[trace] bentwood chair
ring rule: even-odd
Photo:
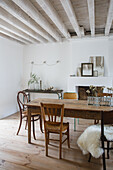
[[[25,104],[28,103],[28,97],[26,93],[22,91],[19,91],[17,95],[17,102],[19,107],[20,115],[20,120],[19,127],[17,132],[17,136],[19,133],[21,128],[22,122],[23,119],[26,118],[26,123],[25,128],[26,130],[28,118],[27,111],[27,106],[26,108]],[[34,122],[38,120],[40,120],[40,128],[41,132],[43,132],[42,127],[42,121],[41,114],[36,113],[32,113],[31,116],[31,120],[33,124],[33,136],[36,141],[35,132],[35,127]]]
[[[53,104],[41,103],[41,112],[43,116],[44,121],[45,135],[45,142],[46,152],[46,156],[48,156],[48,145],[50,144],[50,140],[56,141],[55,140],[56,139],[50,139],[50,133],[59,134],[60,138],[59,140],[56,140],[59,141],[59,159],[61,159],[62,151],[62,145],[67,139],[68,143],[68,147],[70,147],[69,138],[69,123],[63,123],[64,109],[64,104]],[[62,136],[65,135],[67,136],[63,142],[62,140]]]
[[[98,97],[108,97],[108,96],[112,97],[112,94],[110,93],[98,93],[98,95],[97,93]],[[94,124],[98,124],[99,122],[99,120],[95,120],[94,123]]]
[[[77,99],[77,93],[73,92],[65,92],[63,98],[64,99]],[[76,119],[74,117],[74,131],[76,131]],[[78,125],[79,123],[79,118],[78,120]]]
[[[107,159],[109,159],[109,150],[113,149],[113,147],[110,147],[110,143],[113,142],[113,140],[110,140],[106,139],[105,135],[103,134],[105,134],[104,131],[104,127],[105,125],[112,126],[113,122],[113,112],[112,111],[110,112],[101,112],[101,140],[100,138],[102,146],[102,147],[104,151],[102,155],[103,165],[103,170],[106,170],[106,162],[105,158],[106,160],[105,155],[105,150],[107,150]],[[88,159],[89,163],[91,159],[91,153],[89,156],[89,161]],[[107,146],[105,148],[105,142],[107,142]]]

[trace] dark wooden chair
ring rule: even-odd
[[[20,120],[19,127],[17,133],[18,136],[22,123],[22,121],[25,117],[26,119],[26,121],[25,130],[27,126],[28,117],[27,112],[27,108],[25,104],[28,103],[28,97],[26,93],[22,91],[19,91],[17,95],[17,102],[19,107],[20,115]],[[33,136],[36,141],[35,132],[35,127],[34,123],[35,121],[40,120],[40,128],[41,132],[43,132],[42,127],[42,121],[41,114],[36,113],[32,113],[31,118],[31,120],[33,124]]]
[[[77,93],[73,92],[65,92],[63,96],[63,99],[77,99]],[[74,131],[76,131],[76,118],[74,118]],[[79,123],[79,118],[78,120],[78,125]]]
[[[105,155],[105,150],[107,150],[107,159],[109,159],[109,150],[113,149],[113,147],[110,147],[110,142],[113,142],[113,141],[109,140],[107,140],[104,134],[104,127],[105,125],[109,125],[112,126],[113,122],[113,112],[112,111],[110,112],[101,112],[101,139],[102,147],[104,151],[102,156],[103,162],[103,170],[106,170],[106,163],[105,158],[106,160]],[[91,159],[91,153],[89,156],[89,161],[88,159],[89,163]],[[105,148],[105,141],[107,144]]]
[[[108,96],[112,97],[112,94],[110,93],[98,93],[97,96],[100,97],[108,97]],[[95,120],[94,123],[94,124],[98,124],[99,122],[99,120]]]
[[[68,143],[68,147],[70,147],[69,138],[69,123],[63,123],[64,109],[64,105],[62,104],[53,104],[41,103],[41,110],[43,117],[44,121],[45,135],[45,142],[46,152],[46,156],[48,156],[48,145],[50,144],[50,140],[56,141],[54,139],[50,139],[50,138],[49,134],[52,133],[59,134],[60,136],[60,140],[56,140],[59,141],[59,159],[61,159],[62,145],[67,139]],[[62,140],[62,136],[65,135],[67,136],[63,142]]]

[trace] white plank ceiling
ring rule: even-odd
[[[75,39],[85,37],[108,36],[113,35],[113,0],[0,0],[0,37],[4,37],[11,40],[16,41],[22,44],[35,44],[39,43],[58,42],[62,41],[66,39],[70,39],[75,38]]]

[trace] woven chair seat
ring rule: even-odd
[[[54,124],[56,123],[51,124],[53,123],[49,124],[46,122],[46,130],[53,132],[59,132],[60,134],[60,124],[58,123]],[[63,123],[62,132],[66,131],[69,125],[69,123]]]
[[[22,111],[22,114],[27,116],[27,110],[23,110],[25,111]],[[37,116],[41,113],[37,114],[39,113],[31,113],[31,116]]]

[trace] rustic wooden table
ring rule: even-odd
[[[101,120],[101,116],[102,112],[106,112],[107,113],[113,111],[113,107],[101,106],[97,106],[87,105],[87,101],[80,100],[68,99],[61,99],[63,100],[57,99],[44,99],[40,98],[42,99],[36,99],[26,104],[28,108],[28,143],[31,143],[31,113],[38,113],[36,112],[40,113],[41,112],[40,109],[40,102],[51,103],[57,104],[60,103],[64,104],[64,117],[79,118],[88,119]]]

